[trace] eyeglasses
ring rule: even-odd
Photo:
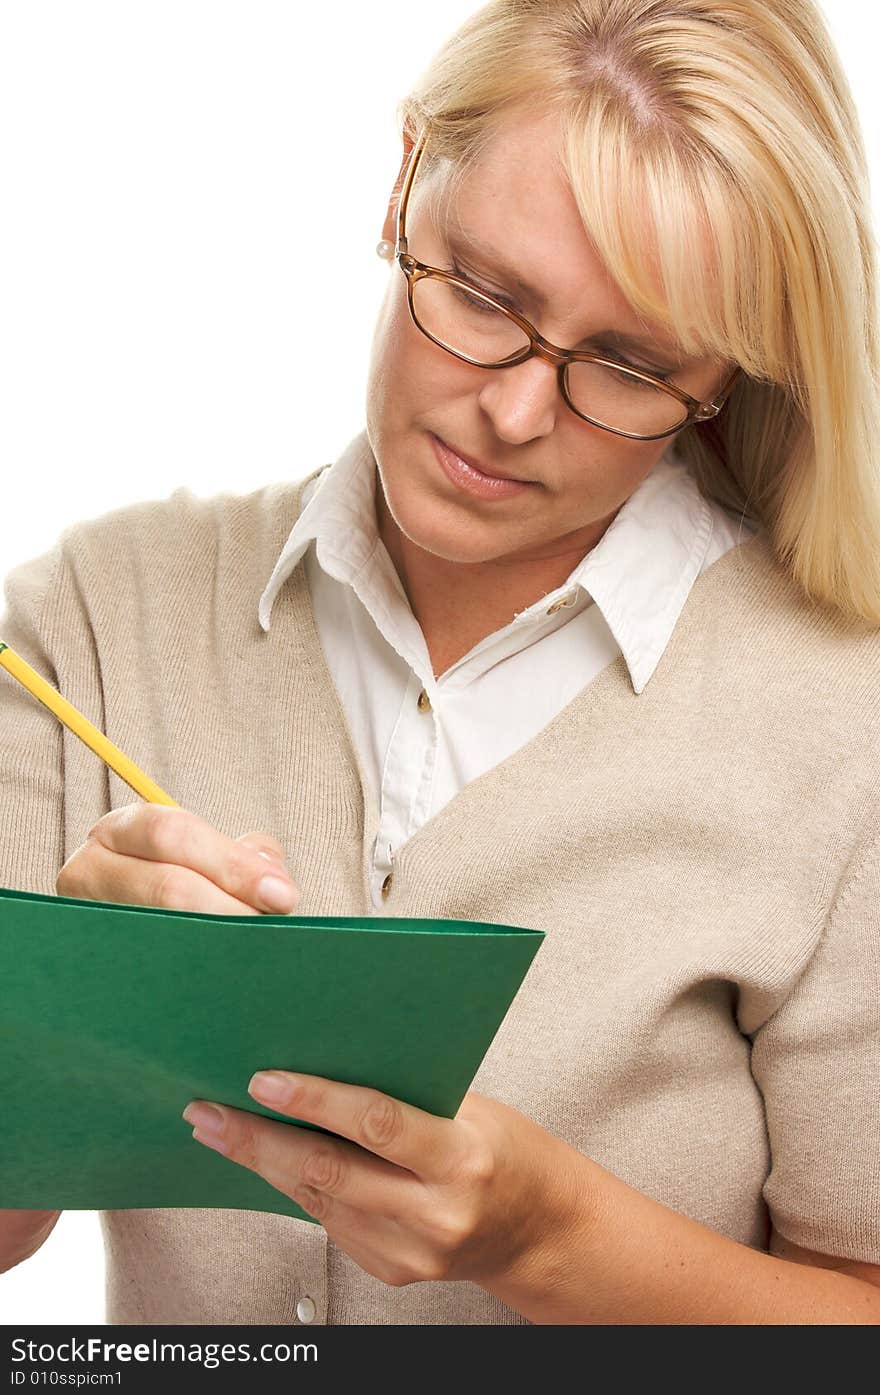
[[[409,254],[405,226],[406,209],[417,165],[427,142],[427,131],[423,131],[412,152],[398,206],[395,258],[406,278],[409,309],[414,323],[427,338],[461,360],[486,369],[511,367],[535,355],[558,366],[558,386],[567,405],[577,416],[598,427],[632,439],[657,440],[673,434],[692,423],[710,420],[721,412],[741,370],[738,366],[713,399],[702,403],[668,381],[604,355],[563,349],[544,338],[530,321],[468,279],[419,261]]]

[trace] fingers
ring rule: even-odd
[[[261,857],[277,865],[285,875],[289,875],[286,863],[286,853],[280,842],[269,835],[258,832],[242,835],[236,842],[255,849]]]
[[[109,812],[92,827],[86,843],[66,862],[57,880],[58,893],[73,896],[218,914],[267,913],[292,914],[299,902],[299,891],[283,867],[283,848],[270,835],[250,834],[239,840],[228,838],[189,810],[137,802]]]
[[[263,1176],[268,1183],[303,1204],[315,1219],[326,1219],[331,1198],[337,1204],[399,1217],[406,1209],[407,1194],[422,1190],[417,1180],[381,1159],[340,1139],[333,1139],[313,1130],[298,1128],[245,1111],[226,1107],[221,1109],[223,1130],[199,1126],[196,1118],[187,1119],[195,1125],[195,1140],[216,1147],[232,1160]],[[192,1105],[183,1114],[192,1116]]]
[[[433,1115],[376,1090],[314,1076],[270,1069],[271,1082],[253,1078],[248,1088],[253,1097],[278,1112],[326,1128],[388,1162],[417,1173],[426,1181],[443,1181],[458,1173],[462,1166],[462,1146],[461,1131],[453,1120]],[[276,1087],[271,1094],[265,1089],[268,1082]]]
[[[66,864],[56,881],[59,894],[112,903],[199,912],[205,914],[260,915],[259,909],[224,892],[208,879],[186,867],[113,852],[97,839],[91,838],[86,848],[78,850],[81,861]]]

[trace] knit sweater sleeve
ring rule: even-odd
[[[752,1072],[764,1095],[772,1164],[763,1191],[775,1229],[793,1243],[806,1248],[867,1263],[880,1263],[880,826],[875,822],[849,861],[830,908],[818,946],[793,991],[753,1037]]]
[[[58,872],[74,850],[84,842],[87,829],[110,808],[108,767],[12,676],[0,670],[0,885],[55,896]],[[21,656],[100,730],[105,731],[103,681],[89,597],[74,561],[78,536],[87,525],[74,523],[64,530],[50,549],[9,571],[4,582],[5,609],[0,617],[0,639]]]
[[[55,881],[63,861],[63,763],[61,723],[10,675],[0,671],[0,880],[5,887],[55,895]],[[4,587],[5,609],[0,622],[0,639],[14,650],[55,687],[59,686],[50,637],[53,613],[61,590],[62,546],[60,539],[49,551],[18,566],[6,576]]]

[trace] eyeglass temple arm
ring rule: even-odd
[[[727,400],[742,370],[738,364],[730,376],[711,402],[701,404],[693,419],[698,423],[710,420],[719,414]]]
[[[415,172],[417,166],[426,142],[427,133],[423,130],[412,150],[398,204],[397,219],[397,238],[396,255],[407,254],[407,240],[404,233],[406,209]]]

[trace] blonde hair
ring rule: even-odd
[[[777,557],[810,597],[854,619],[880,626],[880,337],[877,318],[877,269],[866,158],[852,95],[819,8],[804,0],[491,0],[449,39],[398,111],[403,127],[413,134],[429,127],[426,169],[451,162],[447,187],[453,191],[504,121],[516,109],[556,111],[562,117],[562,159],[586,229],[614,279],[637,312],[673,330],[687,353],[735,360],[745,370],[718,420],[688,428],[675,444],[705,495],[765,527]],[[643,253],[646,214],[659,248],[659,277]]]

